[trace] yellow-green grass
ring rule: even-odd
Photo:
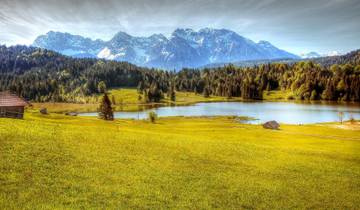
[[[208,102],[231,101],[238,101],[242,98],[236,97],[229,99],[225,97],[213,96],[206,98],[202,95],[191,92],[176,92],[176,101],[172,102],[166,95],[164,99],[158,103],[146,103],[143,98],[139,101],[139,94],[136,89],[128,88],[122,88],[120,89],[113,89],[109,91],[109,96],[112,101],[114,96],[115,102],[113,105],[115,111],[135,111],[142,110],[158,106],[181,105],[188,105],[200,102]],[[49,112],[59,113],[75,111],[78,112],[92,112],[96,111],[99,106],[99,103],[101,100],[102,95],[95,95],[86,98],[87,103],[33,103],[34,109],[47,108]]]
[[[274,90],[270,91],[264,91],[263,94],[263,100],[272,101],[285,101],[290,99],[294,99],[292,91],[286,90]]]
[[[259,125],[249,125],[241,124],[229,117],[197,118],[160,118],[154,125],[146,121],[120,120],[108,122],[93,118],[79,117],[71,117],[55,114],[44,116],[34,113],[26,113],[24,120],[0,119],[0,209],[358,209],[360,197],[360,130],[337,129],[330,124],[302,125],[281,125],[281,130],[265,130]]]

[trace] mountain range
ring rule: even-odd
[[[276,47],[269,42],[263,41],[255,42],[242,36],[231,30],[205,28],[198,31],[190,29],[177,29],[168,37],[161,34],[156,34],[146,37],[140,37],[132,36],[124,32],[118,32],[113,38],[108,41],[104,41],[99,39],[95,40],[77,35],[66,33],[51,31],[44,35],[38,36],[31,46],[52,50],[68,56],[79,58],[100,58],[119,61],[126,61],[141,66],[168,69],[180,69],[185,67],[194,68],[214,63],[227,63],[243,61],[256,60],[289,59],[299,59],[300,57],[291,53],[287,52]]]

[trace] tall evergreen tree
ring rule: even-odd
[[[112,120],[114,119],[113,110],[112,105],[111,107],[111,102],[107,94],[108,93],[104,93],[104,95],[101,101],[99,109],[99,116],[101,119],[108,120]]]

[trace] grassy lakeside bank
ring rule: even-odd
[[[174,105],[178,106],[185,105],[190,105],[195,103],[204,102],[210,102],[233,101],[239,101],[242,99],[237,97],[229,99],[225,97],[212,96],[208,98],[206,98],[201,95],[190,92],[176,92],[176,101],[174,102],[170,101],[167,97],[158,103],[146,103],[141,100],[138,100],[139,95],[136,89],[125,88],[123,89],[114,89],[109,91],[109,96],[111,100],[114,97],[116,103],[113,106],[115,111],[136,111],[148,109],[157,106],[169,106]],[[69,111],[84,112],[92,112],[96,111],[99,105],[102,95],[95,95],[88,98],[86,103],[33,103],[34,108],[38,109],[41,108],[46,107],[49,112],[60,113]]]
[[[178,106],[185,105],[190,105],[195,103],[206,102],[240,101],[243,99],[239,97],[226,98],[228,97],[212,96],[207,98],[202,95],[196,94],[192,92],[176,92],[176,101],[174,102],[170,100],[166,97],[161,102],[157,103],[146,103],[141,100],[138,100],[139,95],[136,89],[128,88],[122,88],[120,89],[113,89],[109,91],[111,100],[114,96],[115,101],[114,110],[117,111],[136,111],[148,109],[157,106],[169,106],[174,105]],[[80,112],[93,112],[97,111],[102,95],[93,95],[95,96],[90,96],[83,99],[84,103],[33,103],[34,108],[38,109],[46,107],[49,112],[58,113],[69,112],[73,111]],[[286,101],[288,96],[291,93],[284,91],[264,91],[264,101]]]
[[[199,209],[260,209],[320,209],[356,209],[359,205],[360,195],[358,190],[360,186],[360,130],[340,129],[332,123],[297,126],[293,125],[281,125],[280,131],[266,130],[260,126],[240,124],[229,117],[195,118],[160,118],[154,125],[146,121],[122,120],[107,122],[92,118],[70,117],[54,114],[45,117],[35,113],[26,113],[26,120],[0,119],[0,209],[77,209],[81,208],[132,209],[182,209],[186,208]]]

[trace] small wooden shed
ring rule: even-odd
[[[24,107],[30,104],[24,100],[16,95],[7,91],[5,92],[0,92],[0,117],[4,118],[15,118],[22,119],[24,115]]]

